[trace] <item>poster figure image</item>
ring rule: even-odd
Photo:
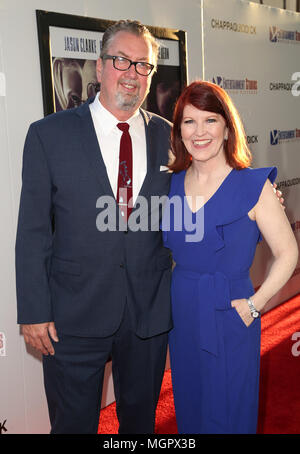
[[[56,57],[52,59],[53,75],[53,80],[55,92],[55,111],[63,110],[79,106],[89,98],[95,96],[100,87],[96,75],[96,61],[94,60],[73,59]]]
[[[173,111],[176,101],[180,94],[181,87],[180,86],[180,74],[179,67],[173,66],[164,66],[160,65],[158,68],[157,73],[153,76],[151,89],[146,100],[146,108],[147,110],[158,114],[172,122]]]

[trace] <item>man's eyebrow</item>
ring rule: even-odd
[[[117,51],[120,55],[121,56],[125,57],[126,58],[131,60],[127,54],[125,52],[121,51]],[[140,57],[139,59],[138,57],[136,61],[147,61],[148,57]]]

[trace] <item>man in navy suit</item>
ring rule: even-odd
[[[168,332],[172,326],[169,294],[172,262],[169,251],[163,247],[160,229],[151,228],[151,217],[158,214],[151,203],[151,196],[161,197],[169,193],[170,174],[160,170],[168,163],[170,123],[158,116],[140,109],[149,89],[157,60],[158,46],[150,32],[137,21],[121,21],[108,29],[104,35],[101,55],[97,63],[97,77],[101,85],[100,94],[79,107],[54,114],[32,124],[29,129],[24,147],[22,185],[16,247],[16,262],[18,317],[26,342],[43,353],[44,376],[52,433],[97,433],[105,364],[111,357],[120,433],[154,433],[155,413],[165,366]],[[120,141],[122,134],[116,124],[128,122],[132,145],[132,188],[133,208],[127,223],[122,217],[116,201],[117,197]],[[114,201],[116,225],[102,228],[100,220],[105,208],[103,200]],[[149,228],[130,228],[130,219],[138,220]]]

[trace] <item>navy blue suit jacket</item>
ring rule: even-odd
[[[163,247],[161,231],[99,231],[95,223],[102,208],[97,208],[97,200],[105,194],[114,198],[100,150],[89,108],[90,100],[81,107],[53,114],[32,124],[29,129],[24,147],[22,184],[16,245],[16,272],[18,315],[18,323],[27,324],[54,321],[58,332],[78,336],[104,337],[113,334],[119,326],[126,300],[131,314],[136,333],[139,337],[146,338],[168,331],[172,327],[170,305],[171,256],[169,250]],[[171,174],[160,171],[160,166],[167,165],[170,133],[170,123],[157,115],[141,110],[145,123],[147,147],[147,173],[139,195],[145,197],[150,203],[150,197],[168,195]],[[143,215],[150,219],[151,203]],[[135,206],[132,215],[139,207]]]

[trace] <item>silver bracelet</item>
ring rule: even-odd
[[[258,318],[261,314],[260,313],[255,307],[252,300],[250,299],[252,298],[248,298],[247,301],[251,314],[251,315],[254,319]]]

